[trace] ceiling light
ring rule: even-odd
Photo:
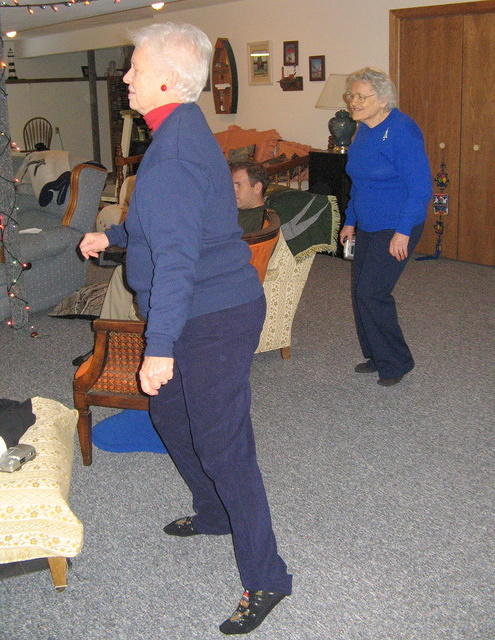
[[[164,7],[165,3],[163,2],[155,2],[157,3],[152,3],[151,6],[154,10],[160,10]]]
[[[17,35],[17,31],[13,30],[14,31],[9,31],[4,34],[9,38],[13,38]]]

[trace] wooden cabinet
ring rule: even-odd
[[[488,265],[495,265],[495,190],[492,185],[495,172],[495,130],[492,124],[495,118],[495,102],[492,98],[491,82],[495,75],[495,2],[489,0],[485,2],[474,2],[390,11],[390,48],[391,74],[398,87],[400,108],[415,119],[423,131],[433,175],[439,170],[442,159],[446,164],[450,180],[447,190],[449,197],[449,214],[443,218],[445,225],[442,253],[444,257]],[[431,206],[424,233],[417,250],[424,253],[433,253],[435,245],[434,218]]]

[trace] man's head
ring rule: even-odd
[[[250,209],[264,205],[264,196],[268,183],[268,177],[266,172],[262,165],[252,162],[231,163],[231,170],[238,209]]]

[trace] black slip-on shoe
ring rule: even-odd
[[[355,366],[354,371],[357,373],[371,373],[377,371],[376,367],[374,365],[371,360],[367,360],[366,362],[360,363],[359,364]]]
[[[246,591],[244,592],[237,608],[230,617],[219,626],[221,632],[228,635],[239,634],[247,634],[259,626],[270,612],[285,596],[284,594],[259,590],[254,592]]]
[[[382,385],[380,386],[388,387],[393,386],[397,384],[402,380],[403,376],[399,376],[390,378],[379,378],[377,382],[377,384]]]
[[[72,365],[78,367],[84,362],[93,354],[93,350],[88,351],[88,352],[77,357],[72,360]]]
[[[164,532],[169,535],[183,537],[187,537],[197,535],[199,535],[201,532],[195,530],[193,525],[191,516],[187,516],[176,520],[170,523],[163,528]]]

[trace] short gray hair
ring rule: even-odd
[[[135,47],[147,47],[157,71],[169,69],[177,73],[178,79],[173,88],[183,102],[196,102],[207,81],[212,50],[212,45],[205,33],[198,28],[190,24],[184,24],[168,22],[150,25],[130,33]]]
[[[346,80],[346,90],[350,92],[352,85],[356,82],[365,82],[369,83],[380,100],[386,100],[385,110],[391,110],[397,106],[396,88],[394,84],[387,73],[378,69],[370,67],[365,67],[354,72],[349,75]]]

